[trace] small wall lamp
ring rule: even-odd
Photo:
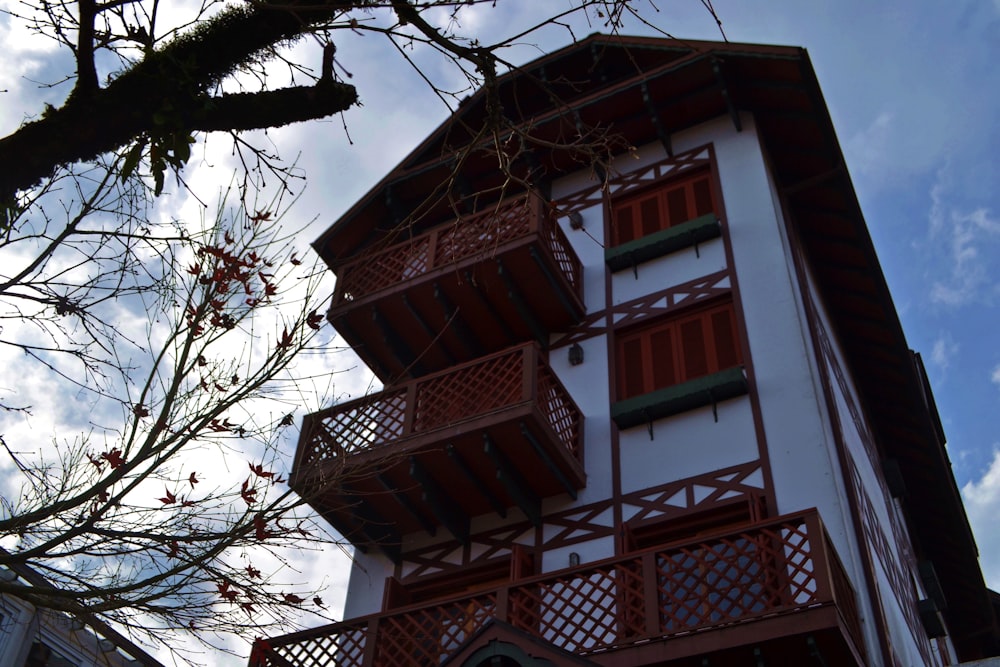
[[[582,364],[584,360],[584,354],[583,349],[578,343],[574,343],[569,347],[568,358],[570,365],[575,366]]]
[[[571,229],[575,230],[579,230],[583,228],[583,219],[581,214],[577,211],[573,211],[568,214],[569,224]]]
[[[580,555],[576,552],[571,552],[569,555],[569,567],[576,567],[580,565]]]

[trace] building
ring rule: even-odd
[[[13,667],[163,667],[161,663],[109,625],[90,615],[84,618],[38,607],[18,598],[5,594],[0,596],[0,666]],[[0,580],[33,586],[49,585],[45,578],[32,569],[22,565],[9,569],[0,569]]]
[[[385,391],[310,415],[304,423],[291,485],[359,549],[342,623],[257,642],[251,664],[304,666],[657,665],[944,665],[998,655],[997,597],[986,590],[921,359],[908,349],[808,56],[801,48],[593,36],[506,75],[491,107],[482,92],[468,101],[314,244],[338,278],[330,321],[385,384]],[[509,139],[512,179],[505,185],[496,154],[474,149],[485,117],[499,109],[535,139]],[[591,160],[609,145],[616,156],[609,166]],[[453,183],[449,196],[433,198],[445,182]],[[548,148],[577,141],[579,151]]]

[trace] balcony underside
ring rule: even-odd
[[[565,330],[582,319],[584,307],[576,289],[572,287],[555,259],[545,248],[538,234],[530,234],[451,264],[445,265],[373,293],[343,301],[330,309],[329,318],[342,336],[383,381],[397,381],[401,378],[419,376],[446,368],[522,342],[534,340],[547,347],[550,333]]]
[[[423,530],[433,533],[442,527],[464,542],[468,538],[470,518],[491,512],[504,516],[514,507],[536,522],[540,521],[540,499],[565,493],[573,496],[586,485],[583,467],[564,446],[534,403],[526,402],[488,414],[464,420],[430,432],[417,434],[367,451],[351,454],[337,472],[337,481],[310,493],[307,489],[338,465],[333,461],[313,466],[308,475],[298,474],[293,482],[296,490],[309,496],[311,505],[351,542],[364,548],[374,546],[392,557],[397,555],[402,534]]]
[[[831,604],[790,613],[714,627],[701,631],[588,656],[590,660],[603,667],[633,667],[637,666],[674,667],[743,667],[757,665],[768,667],[863,667],[866,663],[855,647],[836,607]]]

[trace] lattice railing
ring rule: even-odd
[[[539,348],[534,344],[526,344],[402,384],[373,395],[308,415],[305,420],[296,463],[296,472],[307,474],[312,466],[390,445],[403,439],[523,403],[533,402],[546,418],[560,442],[573,457],[582,462],[582,415],[556,376],[541,359]],[[533,369],[534,375],[526,382],[526,369]]]
[[[452,266],[469,259],[490,257],[502,244],[537,233],[543,245],[552,256],[567,282],[579,292],[581,281],[581,267],[567,240],[553,217],[546,212],[546,204],[535,198],[526,199],[522,197],[507,202],[496,208],[440,226],[422,235],[371,253],[366,253],[337,270],[338,280],[333,302],[334,307],[418,277],[440,267]]]
[[[266,651],[258,645],[256,667],[284,665],[275,655],[302,667],[329,665],[348,667],[408,667],[437,665],[491,618],[497,618],[565,650],[580,654],[594,653],[727,625],[831,604],[836,605],[854,640],[861,636],[855,594],[814,510],[775,519],[741,530],[667,546],[514,583],[486,593],[451,599],[270,640]],[[367,651],[365,662],[356,659]]]

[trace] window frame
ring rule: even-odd
[[[613,197],[609,203],[609,248],[629,244],[712,214],[718,220],[720,208],[715,186],[714,171],[711,164],[689,167],[681,172],[656,181],[644,187],[629,190]],[[678,213],[678,201],[671,201],[671,195],[679,191],[685,192],[683,204],[684,213]],[[656,202],[656,220],[652,222],[643,218],[652,211],[643,207],[651,202]],[[620,217],[628,211],[628,223]],[[630,228],[627,233],[623,233],[625,226]],[[704,186],[701,191],[695,190],[699,186]]]
[[[735,303],[731,295],[659,317],[651,318],[631,327],[615,332],[616,396],[618,401],[627,400],[744,365],[744,357],[737,323]],[[701,332],[700,340],[703,354],[702,368],[696,368],[697,359],[693,358],[695,350],[687,350],[684,328],[696,322],[700,324]],[[719,323],[714,316],[723,313],[728,315],[728,335],[725,341],[720,341]],[[658,354],[658,343],[663,344],[666,336],[670,346],[670,355]],[[642,376],[638,379],[629,376],[637,367]],[[727,342],[729,346],[720,353],[720,345]],[[636,341],[638,344],[638,359],[634,358]],[[669,369],[664,367],[669,358]]]

